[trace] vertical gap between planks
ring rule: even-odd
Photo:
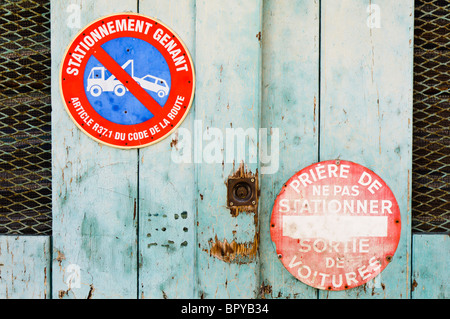
[[[317,161],[320,162],[321,160],[321,99],[321,89],[322,83],[321,70],[322,48],[322,0],[318,0],[318,16],[319,20],[318,27],[318,38],[319,36],[318,43],[318,87],[317,110],[317,117],[318,121],[317,126],[317,148],[318,146],[317,155]],[[317,288],[315,292],[316,294],[316,299],[320,299],[320,294]]]
[[[136,298],[139,299],[140,288],[140,240],[139,231],[140,231],[139,227],[140,223],[139,224],[140,218],[140,151],[141,150],[137,149],[137,178],[136,211],[136,251],[136,275],[137,281],[136,283],[137,287],[136,294]]]
[[[409,261],[410,268],[409,279],[409,300],[413,299],[413,290],[415,289],[414,285],[415,278],[414,273],[415,269],[414,260],[415,256],[414,249],[414,234],[412,230],[412,221],[410,224],[410,240],[409,238],[410,246],[410,255],[411,257]],[[411,50],[413,55],[412,60],[412,66],[411,70],[412,74],[411,78],[413,82],[411,85],[412,90],[410,94],[411,94],[411,118],[413,118],[414,104],[413,94],[414,90],[414,40],[414,36],[415,28],[414,30],[415,20],[415,0],[412,4],[411,12],[412,18],[412,31],[410,35],[411,46]],[[413,139],[414,135],[413,130],[413,126],[411,126],[410,131],[410,152],[411,160],[409,170],[411,172],[413,172],[412,168],[413,162]],[[407,210],[409,206],[408,218],[412,218],[412,196],[409,196],[407,206]],[[408,175],[408,188],[407,192],[412,195],[412,173]]]
[[[137,152],[137,197],[136,202],[137,200],[136,215],[136,253],[137,251],[136,258],[136,275],[137,279],[136,283],[137,287],[136,292],[136,299],[139,299],[140,289],[140,238],[139,234],[140,228],[139,230],[140,220],[140,164],[140,152],[138,147]],[[136,8],[138,15],[140,11],[140,0],[136,0]]]
[[[319,21],[318,26],[319,30],[318,31],[319,35],[318,46],[318,87],[317,110],[317,115],[318,120],[317,129],[317,141],[318,147],[318,162],[322,161],[321,160],[321,88],[322,84],[321,77],[321,61],[322,45],[321,47],[322,39],[322,0],[318,0],[319,7],[318,12],[319,10]]]
[[[48,284],[49,285],[48,292],[48,298],[46,299],[53,299],[53,252],[53,235],[50,235],[49,238],[49,250],[48,255],[49,253],[49,259],[48,266],[49,270],[47,274]],[[52,231],[53,229],[53,224],[52,226]]]
[[[137,152],[137,167],[136,172],[137,176],[136,181],[137,179],[137,183],[136,206],[136,217],[135,215],[136,221],[136,279],[137,277],[136,286],[136,299],[139,299],[140,289],[140,238],[139,234],[140,228],[139,229],[140,221],[140,165],[140,150],[138,147]],[[136,0],[136,10],[139,15],[139,4],[140,0]]]
[[[193,187],[194,197],[194,206],[195,212],[193,212],[194,221],[194,247],[193,254],[194,252],[193,288],[193,298],[199,298],[199,293],[198,258],[198,229],[197,225],[198,217],[198,202],[199,198],[198,181],[198,164],[193,161],[194,177],[194,183]],[[193,57],[193,67],[195,72],[196,58],[196,42],[197,30],[197,1],[194,1],[193,4],[194,26],[194,30],[192,50],[191,54]],[[195,123],[197,113],[196,110],[195,95],[194,91],[194,96],[191,107],[191,111],[193,116],[192,122]],[[193,154],[195,154],[195,147],[193,143],[192,150]],[[195,134],[193,137],[195,142]]]
[[[411,231],[410,238],[410,256],[411,254],[410,263],[410,268],[409,283],[410,287],[409,292],[409,299],[412,300],[413,298],[413,290],[415,289],[413,285],[414,279],[414,260],[415,256],[414,249],[414,236],[412,232]]]
[[[53,299],[53,232],[53,216],[54,218],[53,210],[54,206],[53,197],[54,192],[53,191],[53,187],[52,185],[51,194],[51,215],[52,219],[51,224],[51,233],[49,237],[49,258],[50,258],[48,263],[49,271],[47,276],[49,285],[48,294],[48,299]],[[51,2],[50,0],[49,12],[50,26],[50,45],[49,43],[50,49],[50,65],[52,65],[52,55],[51,51],[52,47],[52,30],[51,26],[53,17],[52,15]],[[53,137],[51,141],[50,160],[51,166],[50,172],[52,181],[53,181]],[[50,118],[50,133],[52,137],[53,131],[53,126]],[[50,85],[50,98],[51,100],[52,88]],[[51,79],[52,73],[50,76],[50,82],[52,83]],[[50,102],[53,109],[52,100]]]
[[[262,92],[264,84],[263,73],[263,67],[264,63],[263,54],[264,47],[263,43],[264,21],[264,8],[267,0],[261,0],[260,16],[261,14],[260,23],[260,29],[262,35],[260,41],[261,45],[260,54],[260,99],[259,103],[260,107],[259,114],[259,130],[262,126],[263,104],[263,94]],[[260,287],[257,297],[259,299],[265,296],[261,288],[264,282],[262,266],[262,262],[259,262],[258,269],[258,287]],[[256,213],[258,217],[258,223],[256,231],[261,236],[261,226],[260,220],[261,216],[260,211],[260,203],[258,203],[257,209]],[[261,244],[259,244],[257,251],[257,256],[259,261],[261,261]],[[260,174],[258,183],[258,187],[257,191],[261,192],[262,174]],[[258,141],[258,162],[260,166],[260,153],[259,149],[261,146]]]

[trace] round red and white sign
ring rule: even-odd
[[[184,120],[192,104],[195,85],[195,76],[192,60],[187,49],[179,37],[170,29],[158,20],[134,13],[123,13],[104,17],[93,22],[87,26],[77,35],[68,48],[63,59],[60,72],[60,81],[62,97],[68,113],[79,128],[94,140],[114,147],[125,148],[143,147],[157,142],[165,138]]]
[[[326,290],[342,290],[357,287],[369,281],[382,272],[392,259],[399,242],[401,230],[401,218],[398,204],[392,192],[384,181],[372,171],[358,164],[342,160],[331,160],[313,164],[301,170],[288,180],[277,197],[272,212],[270,231],[279,258],[284,266],[291,274],[304,283],[313,287]]]

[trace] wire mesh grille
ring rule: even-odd
[[[415,0],[414,68],[413,155],[413,184],[412,209],[413,215],[412,222],[413,232],[431,232],[435,233],[446,232],[450,231],[450,92],[450,0],[435,0],[431,1]]]
[[[47,235],[51,233],[51,149],[50,58],[50,1],[42,0],[0,0],[0,150],[0,234],[8,234]]]

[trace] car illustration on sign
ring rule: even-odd
[[[168,94],[169,92],[169,87],[166,82],[166,81],[160,78],[150,75],[146,75],[140,79],[136,78],[135,79],[143,88],[150,91],[158,93],[158,97],[162,98]]]
[[[113,92],[117,96],[123,96],[128,90],[113,74],[106,78],[106,69],[103,67],[93,67],[90,72],[87,81],[87,86],[86,90],[93,96],[96,97],[100,96],[104,92]],[[134,60],[129,60],[121,66],[125,70],[131,64],[131,76],[140,86],[149,91],[157,93],[159,98],[162,98],[168,95],[170,88],[165,80],[148,74],[141,78],[134,76]]]

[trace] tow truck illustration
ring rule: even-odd
[[[106,79],[105,80],[106,70],[104,67],[93,67],[90,72],[87,81],[87,90],[92,96],[96,97],[100,96],[104,92],[113,92],[117,96],[123,96],[128,90],[113,74]],[[131,77],[142,87],[147,90],[157,93],[158,97],[163,98],[168,94],[170,89],[165,80],[151,75],[146,75],[141,78],[134,76],[134,60],[129,60],[121,66],[125,70],[131,64]]]

